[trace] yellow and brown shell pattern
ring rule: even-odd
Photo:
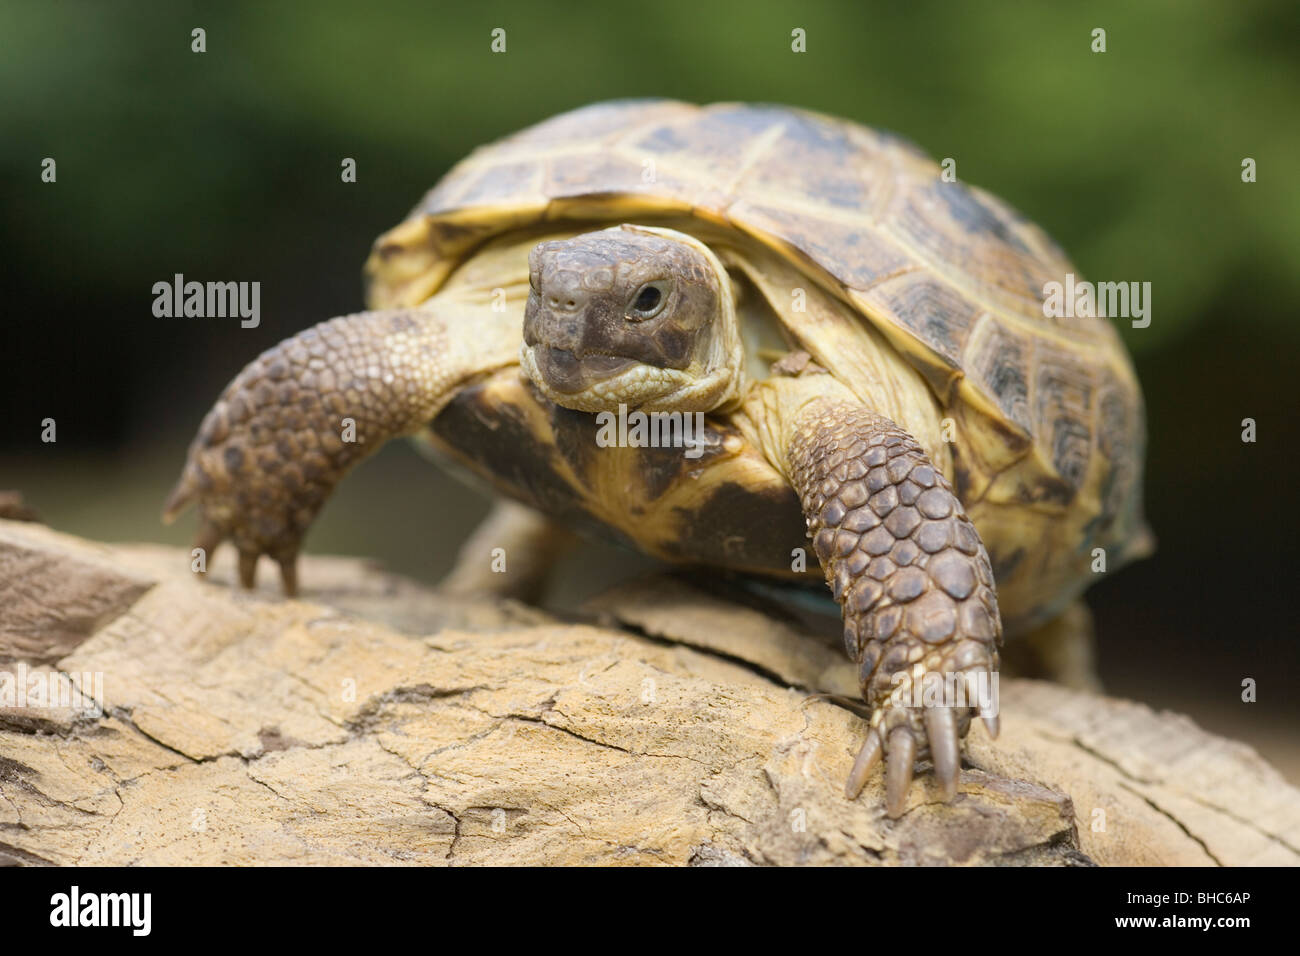
[[[944,180],[939,165],[905,139],[846,121],[782,106],[719,104],[703,107],[668,100],[605,102],[566,113],[473,152],[430,191],[405,222],[378,239],[368,266],[372,306],[415,305],[435,292],[454,268],[492,236],[541,226],[693,218],[710,227],[734,231],[776,252],[871,323],[922,375],[952,421],[953,484],[989,547],[1004,609],[1021,609],[1021,619],[1045,616],[1087,586],[1096,549],[1105,549],[1110,571],[1150,547],[1141,511],[1141,467],[1145,440],[1142,398],[1131,363],[1109,319],[1046,317],[1046,285],[1078,272],[1043,231],[983,190]],[[783,317],[798,340],[798,315]]]

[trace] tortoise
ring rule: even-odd
[[[369,311],[330,319],[263,353],[232,381],[203,421],[163,517],[199,503],[198,548],[235,543],[242,585],[252,588],[259,555],[278,561],[286,594],[296,594],[300,542],[339,478],[391,437],[410,436],[455,470],[467,470],[514,504],[495,511],[475,541],[506,546],[513,564],[541,568],[563,528],[599,533],[673,563],[826,584],[842,609],[844,647],[857,664],[869,725],[845,791],[852,800],[883,761],[887,814],[903,812],[917,761],[930,759],[943,798],[955,795],[962,743],[977,712],[996,736],[996,709],[959,691],[998,673],[1002,635],[1052,635],[1057,658],[1088,653],[1076,603],[1088,583],[1151,549],[1140,501],[1145,418],[1137,378],[1116,332],[1102,319],[1045,316],[1045,286],[1076,270],[1046,234],[991,194],[947,178],[924,152],[897,136],[824,115],[780,106],[638,100],[601,103],[565,113],[474,152],[450,171],[401,224],[377,239],[367,263]],[[473,548],[453,579],[488,580],[483,549]],[[940,677],[947,695],[927,696]]]

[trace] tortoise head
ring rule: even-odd
[[[526,306],[521,364],[526,374],[547,397],[563,407],[588,412],[615,411],[620,404],[649,411],[709,411],[733,402],[742,394],[744,357],[729,277],[715,255],[698,240],[674,230],[623,225],[566,239],[541,242],[530,253],[530,295]]]

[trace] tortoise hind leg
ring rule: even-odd
[[[568,530],[536,510],[508,499],[496,499],[490,513],[463,544],[452,570],[440,584],[440,589],[453,594],[486,594],[535,602],[540,598],[554,563],[574,546],[576,539]]]
[[[1094,631],[1091,613],[1083,599],[1077,599],[1055,618],[1034,629],[1011,638],[1003,650],[1003,660],[1007,674],[1019,677],[1043,678],[1073,689],[1101,693],[1103,689],[1097,672]]]

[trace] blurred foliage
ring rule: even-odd
[[[1300,150],[1300,61],[1294,50],[1300,4],[1174,0],[1097,3],[703,3],[693,0],[625,4],[366,2],[333,0],[309,3],[9,3],[0,8],[0,87],[8,92],[0,120],[0,156],[10,243],[23,246],[28,268],[109,287],[141,272],[162,277],[183,269],[248,276],[284,269],[310,281],[313,244],[339,248],[358,268],[373,235],[399,219],[448,166],[476,145],[578,104],[611,97],[659,95],[702,101],[737,99],[791,103],[897,130],[939,157],[956,157],[959,176],[1003,196],[1054,235],[1088,277],[1153,282],[1153,325],[1126,337],[1139,353],[1214,317],[1226,300],[1279,333],[1295,336],[1295,253],[1300,247],[1300,192],[1291,173]],[[342,156],[356,156],[364,189],[335,188]],[[59,189],[41,190],[37,164],[44,155],[59,159]],[[1259,184],[1242,184],[1239,165],[1246,155],[1259,163]],[[497,25],[507,30],[508,53],[489,52],[489,33]],[[190,53],[192,27],[207,29],[207,54]],[[359,278],[333,269],[352,290],[341,306],[358,304]],[[1091,29],[1107,29],[1107,53],[1091,53]],[[790,52],[790,31],[807,30],[807,54]]]

